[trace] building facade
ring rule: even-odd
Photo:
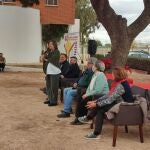
[[[40,4],[39,5],[35,5],[32,7],[40,10],[40,18],[41,24],[74,24],[75,12],[75,0],[40,0]],[[3,5],[20,6],[21,6],[21,4],[19,0],[0,0],[0,4]]]

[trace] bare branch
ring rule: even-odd
[[[115,33],[118,29],[118,25],[121,24],[123,25],[124,24],[126,25],[127,24],[127,20],[120,15],[117,15],[113,9],[113,7],[112,9],[109,3],[109,0],[91,0],[92,5],[97,15],[98,19],[98,21],[102,23],[105,28],[106,28],[109,35],[109,36],[113,36],[113,32],[115,35]]]
[[[145,8],[144,9],[141,15],[128,27],[128,34],[131,40],[133,39],[141,32],[150,24],[150,0],[143,0]]]

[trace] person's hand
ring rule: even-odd
[[[65,77],[62,75],[59,76],[63,79]]]
[[[73,86],[73,88],[77,88],[77,83],[74,83]]]
[[[92,101],[90,102],[88,102],[87,107],[89,109],[95,108],[96,106],[96,102],[94,101],[95,102]]]
[[[85,99],[87,96],[85,93],[82,97],[82,99]]]

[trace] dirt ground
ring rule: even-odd
[[[39,89],[44,86],[44,75],[40,72],[15,72],[9,71],[4,73],[0,73],[0,150],[114,150],[150,150],[150,125],[144,125],[144,138],[145,142],[142,144],[140,143],[138,133],[138,127],[129,127],[129,134],[124,133],[124,128],[120,126],[117,140],[117,144],[116,148],[112,148],[112,132],[113,126],[106,122],[103,129],[102,139],[98,140],[86,140],[83,136],[90,132],[89,125],[73,126],[70,125],[70,121],[73,121],[74,115],[69,118],[65,119],[59,119],[55,116],[59,113],[63,106],[63,104],[59,104],[58,106],[54,107],[49,107],[43,103],[46,97]],[[150,83],[150,76],[133,73],[134,81],[141,82]]]

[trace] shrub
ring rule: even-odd
[[[140,70],[147,71],[150,75],[150,59],[145,58],[141,58],[129,57],[127,61],[127,65],[134,69],[138,69]]]
[[[100,54],[96,54],[95,57],[99,60],[103,59],[104,57],[105,59],[104,55]]]

